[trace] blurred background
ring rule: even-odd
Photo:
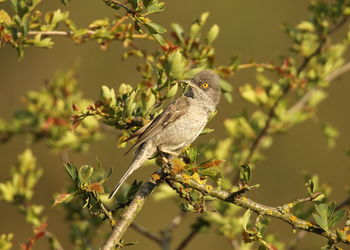
[[[247,196],[268,205],[280,205],[297,198],[306,197],[302,172],[319,173],[321,181],[326,181],[334,187],[331,198],[339,203],[346,198],[345,186],[349,184],[350,170],[350,160],[343,151],[350,146],[349,119],[350,96],[349,73],[344,75],[329,87],[329,97],[320,106],[317,119],[328,122],[339,130],[340,136],[335,147],[329,150],[320,128],[311,120],[298,125],[287,134],[276,137],[273,146],[265,152],[266,159],[258,163],[253,173],[253,184],[259,183],[262,187]],[[202,12],[209,11],[208,27],[215,23],[221,27],[219,39],[215,43],[217,56],[216,64],[228,63],[231,55],[239,55],[244,63],[253,59],[257,62],[277,62],[279,55],[288,53],[289,41],[281,28],[284,23],[295,24],[308,17],[307,6],[309,1],[274,0],[256,1],[234,0],[213,1],[193,0],[167,1],[165,11],[152,17],[155,21],[170,29],[171,22],[176,22],[188,28],[194,18],[199,16]],[[20,99],[27,91],[40,89],[46,79],[50,79],[57,70],[65,70],[77,64],[80,85],[85,97],[93,100],[97,99],[101,84],[116,88],[123,82],[135,85],[141,78],[134,71],[139,59],[120,60],[123,49],[119,42],[114,42],[107,51],[100,50],[98,44],[92,42],[81,45],[74,45],[72,41],[66,38],[56,37],[54,48],[49,50],[34,48],[26,49],[24,59],[18,62],[15,50],[9,47],[0,48],[0,118],[9,119],[14,111],[22,106]],[[52,208],[53,194],[62,191],[68,178],[59,155],[47,149],[43,142],[34,146],[33,150],[40,166],[44,167],[44,174],[39,183],[33,202],[47,206],[45,213],[48,217],[49,230],[56,234],[66,249],[70,249],[68,228],[64,221],[64,211],[58,207]],[[131,156],[123,156],[124,151],[117,148],[116,137],[107,136],[102,140],[91,145],[89,152],[85,154],[70,154],[70,158],[78,165],[95,163],[96,156],[100,159],[104,168],[114,168],[111,185],[121,177],[131,160]],[[46,10],[62,9],[70,11],[70,17],[81,27],[87,26],[92,20],[105,17],[112,17],[113,11],[101,1],[83,0],[73,0],[67,8],[57,0],[43,2],[39,8]],[[151,197],[135,221],[153,232],[157,232],[166,226],[178,211],[178,204],[168,201],[154,202]],[[16,243],[24,243],[32,234],[32,229],[24,222],[24,218],[8,205],[0,203],[1,220],[0,233],[14,232]],[[26,148],[25,137],[17,137],[6,144],[0,145],[1,164],[0,173],[0,182],[7,180],[9,167],[15,163],[17,155]],[[232,105],[223,100],[218,109],[219,113],[209,126],[217,130],[208,136],[224,137],[222,126],[222,119],[235,115],[245,104],[242,100],[235,98]],[[230,244],[214,233],[200,234],[189,244],[188,249],[231,249]],[[125,237],[126,241],[139,241],[129,249],[158,249],[155,244],[129,228]],[[295,236],[290,225],[273,219],[270,229],[276,233],[281,240],[289,240]],[[255,82],[254,71],[241,71],[229,81],[235,88],[247,82]],[[327,241],[308,233],[298,249],[317,249]],[[188,226],[197,215],[192,213],[174,235],[173,247],[177,245],[190,230]],[[144,167],[132,176],[140,180],[145,180],[154,169]],[[35,249],[45,249],[47,245],[39,241]],[[153,43],[145,42],[142,46],[149,48]],[[198,142],[208,139],[203,137]]]

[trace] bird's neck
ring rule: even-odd
[[[194,102],[196,103],[206,111],[208,115],[212,113],[215,109],[216,105],[213,102],[210,97],[207,96],[204,92],[199,90],[195,88],[191,88],[185,93],[185,97],[186,96],[193,99]]]

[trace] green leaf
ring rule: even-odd
[[[48,29],[51,30],[55,29],[58,25],[61,22],[68,18],[69,14],[67,11],[63,12],[59,9],[53,13],[50,24]]]
[[[149,30],[151,34],[161,34],[166,32],[167,30],[162,26],[156,23],[152,22],[148,23],[146,23],[144,24],[148,30]]]
[[[246,184],[247,182],[248,184],[251,178],[252,173],[250,168],[248,164],[244,164],[240,166],[240,181]]]
[[[207,34],[206,40],[207,44],[211,44],[215,41],[219,34],[220,29],[218,25],[216,24],[214,24],[210,29],[208,33]]]
[[[75,184],[79,185],[78,172],[76,166],[72,163],[67,163],[69,162],[65,163],[65,166],[66,170],[71,177]]]
[[[13,22],[10,16],[5,10],[1,9],[0,10],[0,23],[5,23],[6,25],[10,25],[12,22],[13,24]]]
[[[101,88],[100,97],[101,102],[105,105],[109,105],[111,107],[116,105],[116,96],[114,90],[115,89],[110,89],[106,86],[104,84]]]
[[[184,153],[190,164],[195,163],[196,160],[198,155],[198,152],[196,147],[191,146],[189,147],[188,147],[184,149]]]
[[[225,94],[224,92],[224,97],[228,103],[232,103],[233,102],[233,98],[231,93],[227,92]]]
[[[326,204],[317,204],[315,205],[315,209],[316,213],[313,213],[313,216],[317,224],[323,229],[327,232],[331,229],[330,228],[334,226],[343,218],[344,214],[344,210],[335,211],[336,206],[334,202],[328,205]]]
[[[233,90],[233,88],[231,84],[226,81],[222,79],[220,79],[219,83],[222,90],[226,91],[227,92],[232,92]]]
[[[184,30],[180,25],[176,23],[172,23],[171,26],[180,42],[183,43],[184,43],[185,39],[184,38]]]
[[[257,97],[256,92],[250,84],[246,83],[241,87],[239,89],[240,94],[242,98],[243,98],[249,102],[250,102],[254,104],[258,104],[258,100]]]
[[[339,135],[339,133],[337,129],[329,124],[325,123],[321,126],[323,134],[326,136],[327,142],[329,148],[333,148],[334,147],[336,143],[336,139]]]
[[[128,0],[128,2],[132,5],[134,9],[136,9],[140,6],[141,0]]]
[[[75,194],[76,193],[63,193],[65,194],[60,194],[56,196],[54,203],[52,206],[55,206],[59,204],[67,202],[71,200]]]
[[[183,57],[180,51],[176,51],[169,56],[167,62],[167,70],[170,75],[174,78],[177,79],[181,79],[183,75],[185,64],[184,58]]]
[[[304,31],[314,32],[315,30],[314,24],[308,21],[303,21],[297,25],[297,28]]]
[[[152,34],[153,38],[162,46],[167,46],[168,44],[166,40],[159,34]]]
[[[341,209],[343,210],[340,210],[336,211],[332,217],[330,218],[329,223],[328,222],[330,228],[336,226],[344,216],[345,212],[345,210]]]
[[[106,19],[100,19],[96,20],[91,23],[90,23],[88,27],[91,29],[95,29],[97,28],[109,26],[110,22],[109,19],[105,18]]]
[[[102,184],[108,180],[111,176],[113,171],[112,168],[109,168],[108,172],[104,175],[100,181],[101,185]]]
[[[167,98],[171,98],[175,96],[177,92],[178,88],[178,84],[176,82],[169,90],[166,95]]]
[[[247,227],[250,220],[250,218],[252,214],[252,210],[248,209],[241,218],[241,222],[244,230],[247,230]]]
[[[60,0],[63,4],[67,6],[69,4],[70,0]]]
[[[89,179],[91,176],[93,172],[93,167],[88,165],[84,165],[79,168],[78,176],[79,176],[80,183],[82,183],[82,185],[87,185],[85,184],[89,183]]]
[[[163,2],[161,2],[157,0],[152,0],[147,6],[146,4],[144,5],[148,7],[146,7],[144,15],[148,15],[152,13],[155,13],[163,11],[165,8],[165,3]]]

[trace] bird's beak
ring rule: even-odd
[[[192,80],[181,80],[180,82],[186,83],[187,84],[192,87],[197,88],[199,87],[193,83]]]

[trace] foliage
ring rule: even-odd
[[[307,198],[296,200],[275,209],[285,214],[294,213],[288,218],[272,212],[268,207],[257,203],[254,217],[248,203],[235,203],[236,198],[245,199],[245,193],[260,186],[250,184],[253,169],[263,157],[263,150],[272,146],[274,137],[317,115],[317,107],[327,96],[326,89],[337,76],[346,62],[346,52],[349,45],[349,33],[344,33],[334,42],[331,35],[345,24],[350,14],[350,2],[346,0],[337,0],[330,2],[310,1],[310,18],[295,25],[285,26],[284,30],[291,41],[291,52],[282,56],[278,63],[241,63],[236,56],[226,65],[216,65],[214,43],[221,29],[214,23],[204,35],[204,29],[210,13],[206,12],[195,19],[187,31],[177,23],[171,24],[170,37],[166,36],[168,30],[150,18],[165,9],[165,2],[161,0],[129,0],[125,2],[114,0],[103,0],[106,5],[116,10],[115,17],[95,20],[85,28],[78,27],[69,17],[69,13],[59,9],[44,13],[38,9],[41,0],[1,0],[10,4],[11,10],[0,9],[0,46],[14,46],[20,59],[24,56],[26,47],[53,48],[55,36],[65,36],[78,45],[93,40],[99,43],[102,49],[107,49],[111,42],[120,41],[125,49],[122,58],[136,57],[142,60],[136,68],[142,79],[134,89],[131,84],[123,83],[116,89],[101,85],[100,94],[96,101],[85,99],[79,89],[74,70],[59,73],[40,90],[28,92],[24,99],[25,107],[15,113],[10,121],[0,121],[0,139],[3,144],[16,135],[27,135],[30,146],[41,139],[57,152],[86,151],[91,143],[102,138],[102,134],[109,132],[106,128],[119,131],[119,146],[124,147],[130,134],[146,124],[161,113],[166,104],[182,94],[187,89],[178,81],[191,78],[203,69],[212,68],[220,75],[220,84],[226,101],[231,102],[233,89],[229,79],[239,71],[251,68],[256,69],[256,84],[246,83],[238,87],[238,95],[248,106],[238,114],[225,119],[223,123],[227,136],[222,139],[212,138],[203,145],[185,147],[179,157],[172,160],[170,172],[165,180],[167,188],[162,184],[154,195],[156,201],[166,198],[176,200],[183,214],[190,212],[200,213],[191,228],[193,235],[213,230],[243,249],[282,249],[288,244],[278,240],[273,232],[268,232],[269,216],[283,219],[296,228],[319,234],[328,239],[328,247],[335,247],[339,241],[350,245],[349,219],[342,228],[334,228],[342,222],[344,211],[328,200],[331,188],[324,184],[320,184],[317,175],[305,175]],[[94,249],[96,239],[103,240],[105,236],[96,234],[96,229],[106,224],[116,228],[115,216],[125,213],[143,186],[138,181],[121,191],[113,201],[109,200],[106,183],[112,172],[104,170],[98,161],[97,166],[87,165],[77,166],[71,162],[65,162],[70,184],[63,193],[56,195],[54,206],[63,206],[66,211],[72,241],[76,249]],[[33,226],[34,236],[22,248],[29,249],[42,237],[48,238],[52,249],[61,249],[60,245],[54,235],[47,230],[46,218],[42,216],[43,206],[31,204],[35,186],[43,170],[37,167],[33,153],[28,149],[19,156],[18,164],[11,171],[9,180],[0,184],[0,201],[10,203],[24,215],[28,223]],[[326,122],[319,122],[329,147],[333,147],[339,134],[336,128]],[[154,41],[157,47],[153,52],[135,46],[135,39],[146,39]],[[0,239],[0,248],[8,249],[12,248],[12,234],[1,234]],[[163,246],[169,238],[166,233],[162,239],[145,234]],[[221,190],[229,190],[230,198],[219,198]],[[160,180],[161,176],[157,173],[152,175],[152,182]],[[118,246],[126,246],[134,243],[125,243],[121,238]],[[165,165],[159,156],[156,162],[161,166]],[[188,244],[190,237],[181,242],[181,246]],[[202,134],[213,132],[208,127]],[[69,0],[62,0],[62,4],[69,4]],[[181,175],[181,182],[174,177]]]

